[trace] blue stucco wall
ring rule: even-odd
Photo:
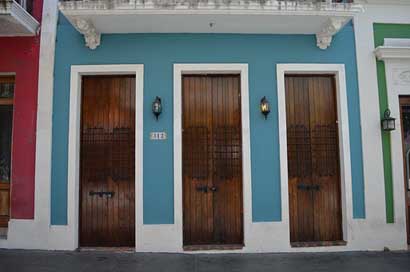
[[[281,210],[277,107],[276,86],[276,63],[344,63],[346,68],[351,151],[351,159],[353,179],[353,205],[355,218],[364,218],[364,197],[358,87],[353,27],[350,23],[335,37],[331,47],[325,51],[318,49],[314,35],[248,35],[226,34],[132,34],[102,35],[102,45],[93,51],[85,47],[83,38],[60,14],[57,37],[55,67],[52,158],[52,172],[51,223],[57,225],[67,224],[67,172],[70,65],[113,64],[144,64],[144,189],[144,224],[172,224],[174,220],[173,179],[173,63],[249,63],[251,146],[252,182],[252,210],[254,222],[281,220]],[[151,111],[151,103],[156,95],[163,97],[164,111],[157,123]],[[260,113],[259,102],[262,96],[267,96],[272,106],[272,112],[266,121]],[[149,131],[164,131],[168,133],[168,141],[149,141]]]

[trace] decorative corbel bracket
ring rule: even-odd
[[[74,20],[76,29],[82,34],[84,35],[85,43],[87,47],[93,50],[97,48],[100,44],[101,34],[97,32],[97,31],[91,21],[84,19],[76,19]]]
[[[349,21],[350,18],[344,17],[330,17],[323,26],[321,30],[321,31],[316,34],[317,44],[318,47],[323,50],[327,49],[330,45],[332,41],[333,36],[343,28],[345,24]]]

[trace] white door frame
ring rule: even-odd
[[[185,74],[236,74],[240,75],[241,89],[241,107],[242,129],[242,151],[243,177],[242,181],[243,185],[243,213],[244,235],[244,249],[249,244],[248,242],[252,221],[251,171],[250,140],[249,103],[248,68],[248,64],[174,64],[174,217],[176,229],[175,235],[177,235],[178,247],[181,252],[183,249],[183,208],[182,197],[183,193],[182,174],[182,76]]]
[[[341,197],[342,213],[342,219],[343,239],[347,242],[351,241],[350,233],[348,226],[352,226],[353,215],[352,198],[352,187],[350,147],[350,142],[347,99],[347,94],[344,64],[277,64],[277,83],[279,131],[280,167],[282,202],[282,217],[288,229],[288,234],[290,230],[289,223],[289,207],[288,184],[288,167],[287,144],[286,104],[285,74],[331,74],[335,75],[336,87],[337,108],[338,122],[339,142],[340,164]]]
[[[142,224],[143,212],[143,192],[142,188],[143,184],[143,87],[143,64],[136,64],[134,65],[71,65],[70,98],[69,129],[68,158],[68,201],[67,205],[68,211],[68,227],[76,248],[79,244],[79,201],[80,175],[79,171],[80,161],[80,144],[81,108],[82,76],[87,75],[136,75],[135,116],[135,212],[135,242],[137,247],[138,236],[137,233]]]
[[[399,96],[410,96],[410,82],[406,75],[410,74],[410,39],[389,39],[385,38],[383,46],[376,48],[375,53],[378,59],[384,61],[385,65],[386,86],[388,106],[391,111],[391,116],[396,118],[396,130],[390,132],[391,142],[391,153],[392,167],[393,189],[394,213],[394,224],[397,228],[397,232],[401,235],[401,239],[404,249],[407,245],[407,241],[405,195],[404,179],[403,156],[403,147]]]

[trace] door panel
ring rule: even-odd
[[[286,86],[287,129],[288,137],[288,163],[290,214],[290,230],[291,241],[309,241],[313,231],[313,209],[312,194],[308,189],[312,184],[311,146],[309,110],[309,90],[308,81],[298,77],[292,78],[287,77],[285,82]]]
[[[219,244],[243,244],[242,187],[242,155],[240,93],[239,75],[208,76],[188,75],[183,77],[183,156],[184,218],[184,245]]]
[[[401,127],[403,150],[403,159],[404,175],[405,201],[406,217],[407,239],[407,243],[410,244],[410,172],[409,174],[410,166],[410,96],[401,96],[399,99],[400,104],[401,120]]]
[[[213,240],[213,234],[214,230],[213,221],[213,194],[208,192],[210,187],[212,187],[212,178],[213,170],[211,157],[212,153],[212,100],[211,95],[207,92],[212,88],[211,82],[204,77],[189,77],[187,76],[183,78],[183,180],[184,244],[206,244]]]
[[[213,92],[213,160],[214,170],[213,181],[213,185],[217,190],[214,194],[214,242],[224,244],[239,244],[243,243],[242,234],[242,154],[240,96],[239,76],[232,76],[228,77],[218,77],[213,80],[214,87],[212,88]]]
[[[10,217],[10,192],[12,172],[12,141],[14,98],[14,77],[6,76],[0,76],[0,228],[7,227]]]
[[[337,119],[337,110],[334,80],[333,76],[316,76],[288,75],[285,80],[286,94],[287,127],[288,143],[288,161],[290,220],[290,232],[291,242],[332,241],[342,240],[339,159]]]
[[[314,207],[314,241],[333,241],[342,240],[341,217],[342,219],[341,208],[339,153],[337,119],[337,107],[335,94],[334,77],[321,77],[323,78],[311,80],[310,113],[312,148],[312,162],[313,168],[312,175],[312,179],[317,187],[312,192]]]
[[[4,227],[8,227],[8,223],[10,218],[10,183],[6,182],[0,182],[0,228]]]
[[[80,219],[80,246],[135,246],[135,240],[135,135],[135,76],[88,76],[83,78],[82,94],[81,145],[81,182]]]

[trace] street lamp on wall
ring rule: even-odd
[[[158,121],[159,114],[160,115],[162,112],[162,105],[161,98],[157,96],[156,97],[153,103],[152,104],[152,111]]]
[[[391,114],[390,110],[388,109],[386,109],[384,113],[384,117],[381,121],[382,129],[384,131],[391,131],[395,130],[395,121],[396,119],[390,116]]]
[[[266,120],[267,118],[267,117],[270,112],[270,107],[269,102],[266,98],[265,96],[261,99],[260,104],[260,108],[261,112],[265,117]]]

